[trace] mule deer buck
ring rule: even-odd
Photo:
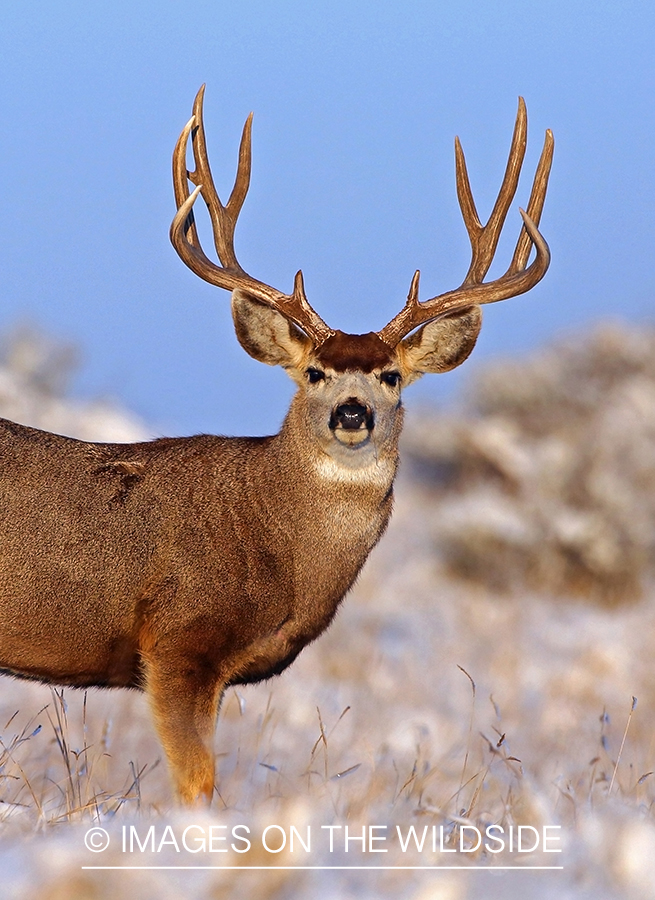
[[[507,169],[488,224],[479,222],[460,145],[456,140],[456,177],[459,202],[473,251],[470,267],[461,287],[421,302],[418,297],[419,273],[415,273],[405,306],[381,331],[355,336],[328,327],[307,302],[300,271],[289,296],[246,274],[234,255],[234,229],[249,186],[251,117],[244,126],[235,185],[226,206],[219,200],[209,167],[202,118],[203,88],[173,153],[173,181],[178,210],[171,227],[171,241],[183,261],[201,278],[230,291],[237,340],[254,359],[284,368],[299,386],[279,433],[269,437],[229,438],[204,435],[131,444],[87,443],[0,420],[0,487],[2,499],[0,582],[0,669],[5,673],[64,685],[132,687],[146,690],[179,798],[188,803],[212,796],[214,787],[213,732],[222,694],[227,686],[260,681],[283,671],[328,625],[390,518],[402,420],[401,389],[425,373],[446,372],[461,364],[473,349],[481,324],[480,306],[527,292],[544,276],[549,264],[549,248],[538,230],[553,153],[552,133],[546,138],[515,252],[504,276],[484,282],[517,186],[526,146],[526,105],[520,100]],[[212,262],[201,249],[191,208],[200,193],[209,210],[219,264]],[[196,170],[187,173],[186,150],[191,137]]]

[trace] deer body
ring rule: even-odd
[[[0,421],[0,672],[63,684],[141,688],[146,690],[180,800],[211,799],[214,787],[213,732],[221,696],[228,685],[258,681],[282,671],[327,626],[390,519],[402,418],[401,389],[425,373],[445,372],[461,364],[472,351],[481,326],[480,305],[525,292],[542,278],[549,264],[548,248],[538,229],[552,157],[552,137],[548,131],[523,226],[509,269],[501,278],[484,283],[518,180],[526,141],[526,110],[521,100],[507,170],[490,220],[482,227],[475,210],[461,147],[456,144],[458,194],[473,252],[470,269],[460,288],[419,303],[417,271],[405,307],[379,332],[353,336],[329,328],[306,301],[301,272],[296,275],[293,293],[286,295],[244,273],[234,254],[233,235],[250,179],[250,118],[244,128],[235,187],[225,207],[216,194],[206,154],[201,90],[173,155],[173,178],[178,210],[171,227],[171,240],[184,262],[202,278],[231,291],[236,336],[247,353],[263,363],[282,366],[299,386],[279,434],[261,438],[227,438],[204,435],[131,444],[92,444]],[[208,259],[200,246],[191,208],[200,192],[209,209],[220,266]],[[188,173],[185,156],[191,138],[196,169]],[[537,257],[526,265],[533,246]]]
[[[375,485],[370,478],[335,481],[324,475],[294,431],[295,406],[278,436],[256,439],[224,438],[205,435],[135,444],[93,444],[53,435],[0,420],[0,488],[4,508],[20,510],[20,517],[4,517],[0,523],[0,619],[0,667],[13,673],[70,685],[143,687],[145,658],[160,642],[175,639],[180,659],[197,657],[216,671],[222,685],[261,680],[286,668],[303,646],[324,630],[390,518],[395,458]]]

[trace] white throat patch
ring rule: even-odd
[[[383,486],[389,486],[393,480],[396,468],[390,460],[376,461],[367,466],[361,467],[349,467],[342,465],[326,454],[316,460],[314,466],[316,473],[321,479],[332,482],[356,484],[367,484]]]

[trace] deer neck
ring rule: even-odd
[[[393,501],[393,483],[398,462],[397,437],[378,448],[377,460],[361,466],[344,466],[324,451],[313,438],[301,399],[296,399],[292,404],[281,430],[268,447],[270,453],[267,480],[279,487],[274,500],[265,489],[266,520],[268,529],[276,518],[278,534],[293,534],[293,539],[286,544],[291,555],[289,564],[293,572],[294,609],[288,627],[308,639],[312,638],[328,624],[342,598],[351,586],[369,554],[384,532],[391,514]]]

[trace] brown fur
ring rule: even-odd
[[[382,369],[392,365],[395,357],[392,349],[380,339],[376,333],[372,332],[361,335],[350,335],[338,330],[317,349],[317,359],[324,365],[338,372],[344,372],[350,370],[360,370],[367,374],[376,369]]]

